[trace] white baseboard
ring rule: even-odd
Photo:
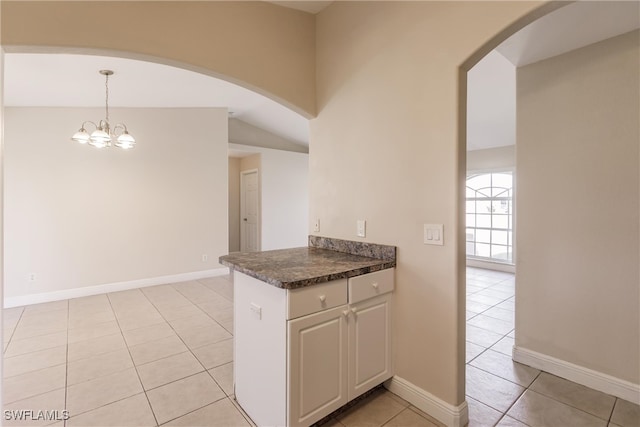
[[[453,427],[462,427],[468,424],[468,408],[466,400],[461,405],[455,406],[451,405],[445,402],[428,392],[397,376],[393,376],[389,381],[385,382],[385,386],[388,390],[409,402],[414,406],[448,426]]]
[[[552,374],[602,392],[628,401],[636,404],[640,404],[640,384],[636,384],[559,359],[524,348],[513,346],[513,360],[515,361]]]
[[[229,269],[225,267],[215,269],[192,272],[149,278],[84,287],[34,294],[12,297],[6,297],[4,300],[4,308],[8,308],[62,300],[133,289],[152,286],[179,282],[229,274]]]

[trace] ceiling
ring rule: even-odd
[[[233,113],[233,117],[306,147],[309,139],[308,120],[302,116],[266,97],[231,83],[195,72],[160,64],[114,57],[62,54],[5,53],[4,70],[4,105],[9,106],[44,106],[99,107],[104,105],[104,78],[97,71],[101,69],[112,69],[116,73],[109,79],[110,107],[226,107]],[[509,60],[513,67],[527,64],[605,39],[640,27],[639,3],[635,1],[579,1],[564,7],[540,19],[518,33],[497,48],[497,52]],[[508,104],[501,104],[496,96],[485,90],[489,99],[482,109],[489,111],[488,104],[496,108],[488,117],[480,118],[481,124],[486,129],[501,121]],[[278,1],[272,3],[316,14],[329,5],[332,1]],[[502,69],[497,71],[489,66],[483,67],[484,78],[498,90],[505,90],[500,80],[495,78],[496,73],[505,72],[505,62],[489,57],[485,60]],[[499,145],[508,145],[503,137]],[[487,148],[482,143],[476,148]]]
[[[514,65],[519,67],[551,57],[613,37],[640,28],[640,1],[576,1],[541,18],[521,30],[502,43],[497,50]]]
[[[113,107],[151,107],[155,108],[216,107],[227,107],[233,117],[302,145],[308,145],[308,120],[299,114],[262,95],[226,81],[183,69],[155,63],[121,58],[89,55],[56,54],[6,53],[4,61],[5,77],[4,106],[75,107],[102,107],[105,102],[105,78],[97,72],[102,69],[111,69],[116,73],[109,78],[109,105]]]
[[[467,115],[467,150],[475,150],[515,145],[516,113],[516,68],[523,66],[610,38],[633,30],[640,27],[640,1],[578,1],[561,8],[545,16],[513,35],[480,61],[468,72]]]

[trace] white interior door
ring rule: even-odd
[[[259,217],[259,199],[260,191],[258,174],[258,170],[241,171],[241,247],[241,251],[246,252],[259,251],[260,247],[259,230],[260,230]]]

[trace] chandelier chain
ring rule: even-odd
[[[106,119],[107,125],[108,127],[109,121],[109,110],[108,106],[109,96],[108,84],[109,74],[105,74],[106,79],[105,80],[105,93],[106,91],[105,101]]]

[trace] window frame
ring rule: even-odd
[[[465,252],[466,258],[473,260],[511,265],[515,265],[515,245],[516,241],[515,234],[515,200],[516,178],[515,168],[500,168],[502,169],[479,170],[471,170],[467,171],[465,182]],[[488,202],[492,207],[495,202],[501,202],[506,201],[508,205],[507,213],[501,214],[488,213],[490,224],[489,226],[478,226],[477,218],[478,220],[477,204],[478,200]],[[478,190],[470,189],[467,183],[470,179],[480,175],[490,175],[490,187],[482,187],[490,189],[490,197],[467,197],[468,189],[477,192]],[[511,188],[504,190],[511,194],[507,197],[498,195],[494,196],[493,188],[505,188],[503,187],[493,187],[493,174],[511,174]],[[507,259],[501,258],[494,258],[491,252],[494,246],[504,247],[507,252]],[[493,227],[494,216],[498,215],[503,215],[507,217],[507,228],[501,227]],[[507,232],[507,240],[506,244],[498,243],[493,243],[493,238],[494,232]],[[476,255],[478,243],[483,244],[487,244],[489,249],[489,256],[484,256]],[[489,233],[489,243],[477,242],[477,230],[485,231]],[[472,213],[468,211],[469,202],[474,202],[474,209]],[[473,229],[473,240],[469,240],[467,230]],[[473,225],[469,225],[468,219],[470,215],[474,215],[474,221]],[[469,254],[467,251],[469,244],[473,244],[473,254]]]

